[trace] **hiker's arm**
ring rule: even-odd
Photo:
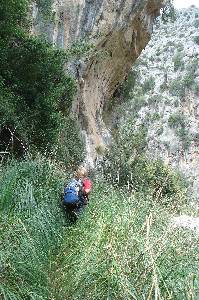
[[[86,188],[88,189],[84,189],[84,193],[87,194],[89,194],[91,192],[91,188]]]

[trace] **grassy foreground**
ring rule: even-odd
[[[138,193],[129,195],[123,191],[108,187],[106,184],[95,182],[90,204],[83,216],[75,225],[66,227],[64,217],[59,205],[59,200],[66,174],[50,161],[39,159],[38,160],[13,163],[7,167],[2,167],[0,178],[1,183],[0,202],[0,299],[46,299],[67,300],[83,299],[87,300],[120,299],[166,299],[198,299],[199,283],[199,254],[198,247],[199,237],[188,231],[172,229],[169,225],[171,216],[176,213],[172,207],[165,209],[161,204],[154,203],[152,196]]]
[[[0,295],[0,299],[49,299],[51,277],[56,269],[55,262],[55,257],[63,241],[63,217],[59,207],[60,191],[63,186],[64,174],[49,161],[42,159],[33,160],[29,160],[17,163],[13,162],[9,166],[1,168],[0,179],[1,183],[0,196]]]
[[[199,237],[189,232],[173,229],[169,225],[169,220],[174,212],[167,211],[160,205],[154,203],[150,195],[137,194],[128,196],[100,184],[95,187],[89,209],[78,225],[71,229],[64,242],[64,246],[60,252],[60,265],[56,276],[56,299],[139,299],[197,299],[199,284],[198,272],[199,266],[199,256],[198,247]]]

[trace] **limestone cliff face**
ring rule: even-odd
[[[122,82],[129,71],[133,63],[139,55],[149,40],[151,35],[153,22],[155,18],[159,13],[160,8],[164,5],[164,0],[57,0],[52,3],[53,18],[52,22],[44,22],[41,9],[33,2],[33,23],[32,32],[37,35],[41,33],[45,33],[49,40],[54,44],[65,49],[75,41],[82,39],[88,39],[98,51],[105,55],[91,55],[88,59],[72,62],[70,68],[78,81],[78,90],[77,97],[73,105],[73,112],[77,114],[82,128],[86,133],[87,143],[87,155],[94,158],[96,148],[104,143],[109,136],[102,119],[102,114],[104,103],[112,96],[118,85]]]

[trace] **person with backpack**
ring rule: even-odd
[[[63,202],[65,209],[69,216],[76,220],[83,211],[84,207],[88,204],[89,199],[88,197],[90,193],[92,188],[92,184],[91,180],[87,177],[88,175],[87,169],[84,167],[79,167],[76,172],[75,171],[74,177],[64,189],[64,197]]]

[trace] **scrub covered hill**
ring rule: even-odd
[[[189,181],[193,198],[198,199],[198,167],[199,159],[198,155],[199,147],[198,141],[199,127],[198,119],[199,91],[199,44],[198,39],[199,17],[199,8],[195,7],[191,7],[176,12],[175,19],[166,23],[160,20],[158,20],[153,34],[151,40],[134,65],[131,73],[121,89],[118,91],[121,103],[125,98],[125,103],[117,107],[115,115],[121,116],[121,118],[115,117],[116,123],[113,118],[113,126],[115,131],[119,130],[125,141],[125,134],[138,135],[142,130],[142,150],[149,159],[161,159],[166,164],[183,173]],[[128,147],[133,146],[133,138]],[[130,155],[134,156],[135,148]],[[116,99],[113,103],[118,103]]]

